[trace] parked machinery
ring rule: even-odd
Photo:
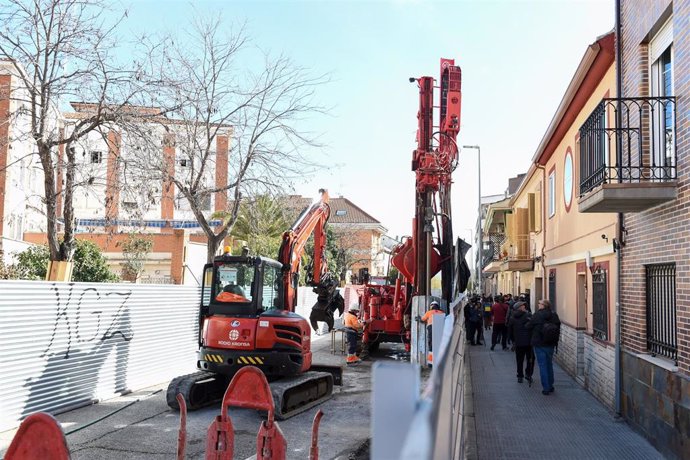
[[[276,418],[286,418],[304,410],[330,397],[334,384],[341,384],[342,370],[336,366],[317,366],[312,363],[309,323],[295,312],[300,262],[308,239],[313,234],[314,240],[313,262],[307,273],[307,283],[315,287],[319,297],[312,320],[332,321],[334,310],[343,310],[343,299],[333,287],[333,277],[328,275],[325,257],[326,234],[324,229],[330,214],[327,191],[321,190],[321,198],[304,211],[290,229],[285,232],[277,260],[246,254],[234,257],[227,252],[204,267],[201,306],[199,312],[199,348],[197,364],[200,372],[175,378],[170,384],[167,393],[167,404],[174,409],[180,408],[175,396],[182,393],[188,409],[192,410],[220,400],[232,377],[242,366],[256,366],[269,378],[276,406]]]
[[[377,349],[380,342],[404,342],[409,351],[411,331],[411,309],[413,296],[431,296],[431,278],[441,271],[442,298],[449,300],[453,294],[454,258],[450,196],[452,180],[451,176],[457,165],[459,152],[456,141],[460,126],[461,104],[461,68],[454,65],[454,60],[441,59],[441,73],[438,87],[434,86],[434,77],[410,78],[410,82],[417,82],[419,89],[419,110],[418,114],[417,147],[413,152],[412,169],[415,173],[416,204],[411,236],[407,237],[392,251],[391,262],[399,271],[400,275],[395,285],[377,285],[365,284],[359,290],[361,308],[359,317],[372,320],[365,331],[363,341],[366,349]],[[439,97],[438,106],[434,105],[434,89],[438,89]],[[433,124],[436,113],[438,122]]]

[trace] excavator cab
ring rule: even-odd
[[[264,257],[230,256],[220,256],[211,264],[206,264],[203,288],[203,300],[202,309],[207,314],[212,315],[216,314],[243,317],[255,317],[267,311],[283,309],[281,286],[282,266],[279,262]]]

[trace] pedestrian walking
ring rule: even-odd
[[[542,387],[542,394],[547,395],[554,392],[553,357],[554,349],[558,344],[560,333],[560,320],[557,314],[551,311],[551,305],[548,300],[544,299],[538,302],[538,309],[526,326],[532,333],[531,343],[533,347],[539,367]]]
[[[525,302],[518,301],[515,305],[516,309],[507,325],[509,337],[511,337],[515,347],[517,371],[517,379],[518,383],[522,383],[524,377],[528,382],[531,387],[535,358],[531,344],[531,330],[525,327],[531,318],[531,314],[527,311]]]
[[[466,331],[466,338],[467,342],[472,343],[473,332],[471,329],[472,325],[470,321],[470,318],[472,310],[472,302],[470,299],[465,305],[463,309],[464,322],[464,326]]]
[[[492,311],[491,313],[492,300],[490,296],[483,297],[483,303],[484,315],[483,313],[484,321],[484,326],[485,330],[490,330],[492,326]]]
[[[469,329],[470,331],[470,341],[471,345],[483,345],[482,313],[482,307],[480,299],[478,297],[472,300],[469,319],[470,325]]]
[[[506,321],[508,309],[508,305],[505,304],[502,297],[496,295],[494,304],[492,305],[493,325],[491,350],[493,351],[499,339],[501,342],[503,350],[507,350],[506,342],[507,338],[506,329]]]

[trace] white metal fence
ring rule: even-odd
[[[451,304],[449,314],[445,317],[441,343],[434,355],[434,369],[420,396],[420,375],[418,364],[381,362],[374,365],[372,380],[372,443],[371,458],[375,460],[393,458],[409,460],[458,460],[464,458],[466,444],[464,419],[466,338],[463,323],[463,308],[468,299],[464,295]]]
[[[0,431],[12,428],[28,414],[37,411],[59,412],[127,391],[143,388],[195,370],[197,343],[197,319],[200,288],[191,286],[10,281],[0,281]]]

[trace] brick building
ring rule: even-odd
[[[113,271],[120,272],[124,259],[120,248],[129,233],[148,235],[154,243],[154,252],[145,265],[143,278],[153,281],[197,284],[193,276],[201,272],[200,261],[205,261],[206,239],[187,201],[177,187],[165,179],[164,168],[174,169],[174,176],[182,179],[200,167],[200,155],[188,148],[190,133],[189,124],[163,117],[149,116],[145,120],[127,127],[111,125],[93,131],[70,146],[75,157],[75,184],[73,203],[77,237],[93,240],[104,251]],[[46,243],[46,228],[43,173],[28,126],[29,118],[21,102],[26,92],[13,64],[7,61],[0,61],[0,251],[5,262],[10,264],[12,252],[24,250],[28,243]],[[204,186],[214,190],[228,184],[230,146],[232,127],[228,125],[213,125],[217,129],[212,138],[209,154],[205,161]],[[53,136],[67,135],[77,121],[90,116],[95,106],[87,103],[71,103],[73,111],[62,113],[54,108],[49,119]],[[63,203],[65,144],[55,150],[56,183],[58,218],[62,219]],[[219,191],[208,195],[201,205],[208,219],[213,212],[226,210],[229,202],[227,192]],[[158,108],[132,106],[129,110],[138,114],[158,114]],[[177,251],[184,259],[176,263]]]
[[[580,212],[620,211],[618,230],[614,244],[620,248],[621,384],[621,412],[632,425],[644,433],[659,450],[669,457],[690,458],[690,258],[690,220],[687,215],[690,204],[690,31],[688,25],[690,0],[621,0],[617,15],[621,30],[617,46],[618,98],[604,99],[581,129],[581,136],[589,141],[581,153],[582,160],[589,167],[580,178]],[[610,163],[603,163],[599,158],[607,150],[614,153]],[[608,127],[607,136],[601,136],[602,123]]]

